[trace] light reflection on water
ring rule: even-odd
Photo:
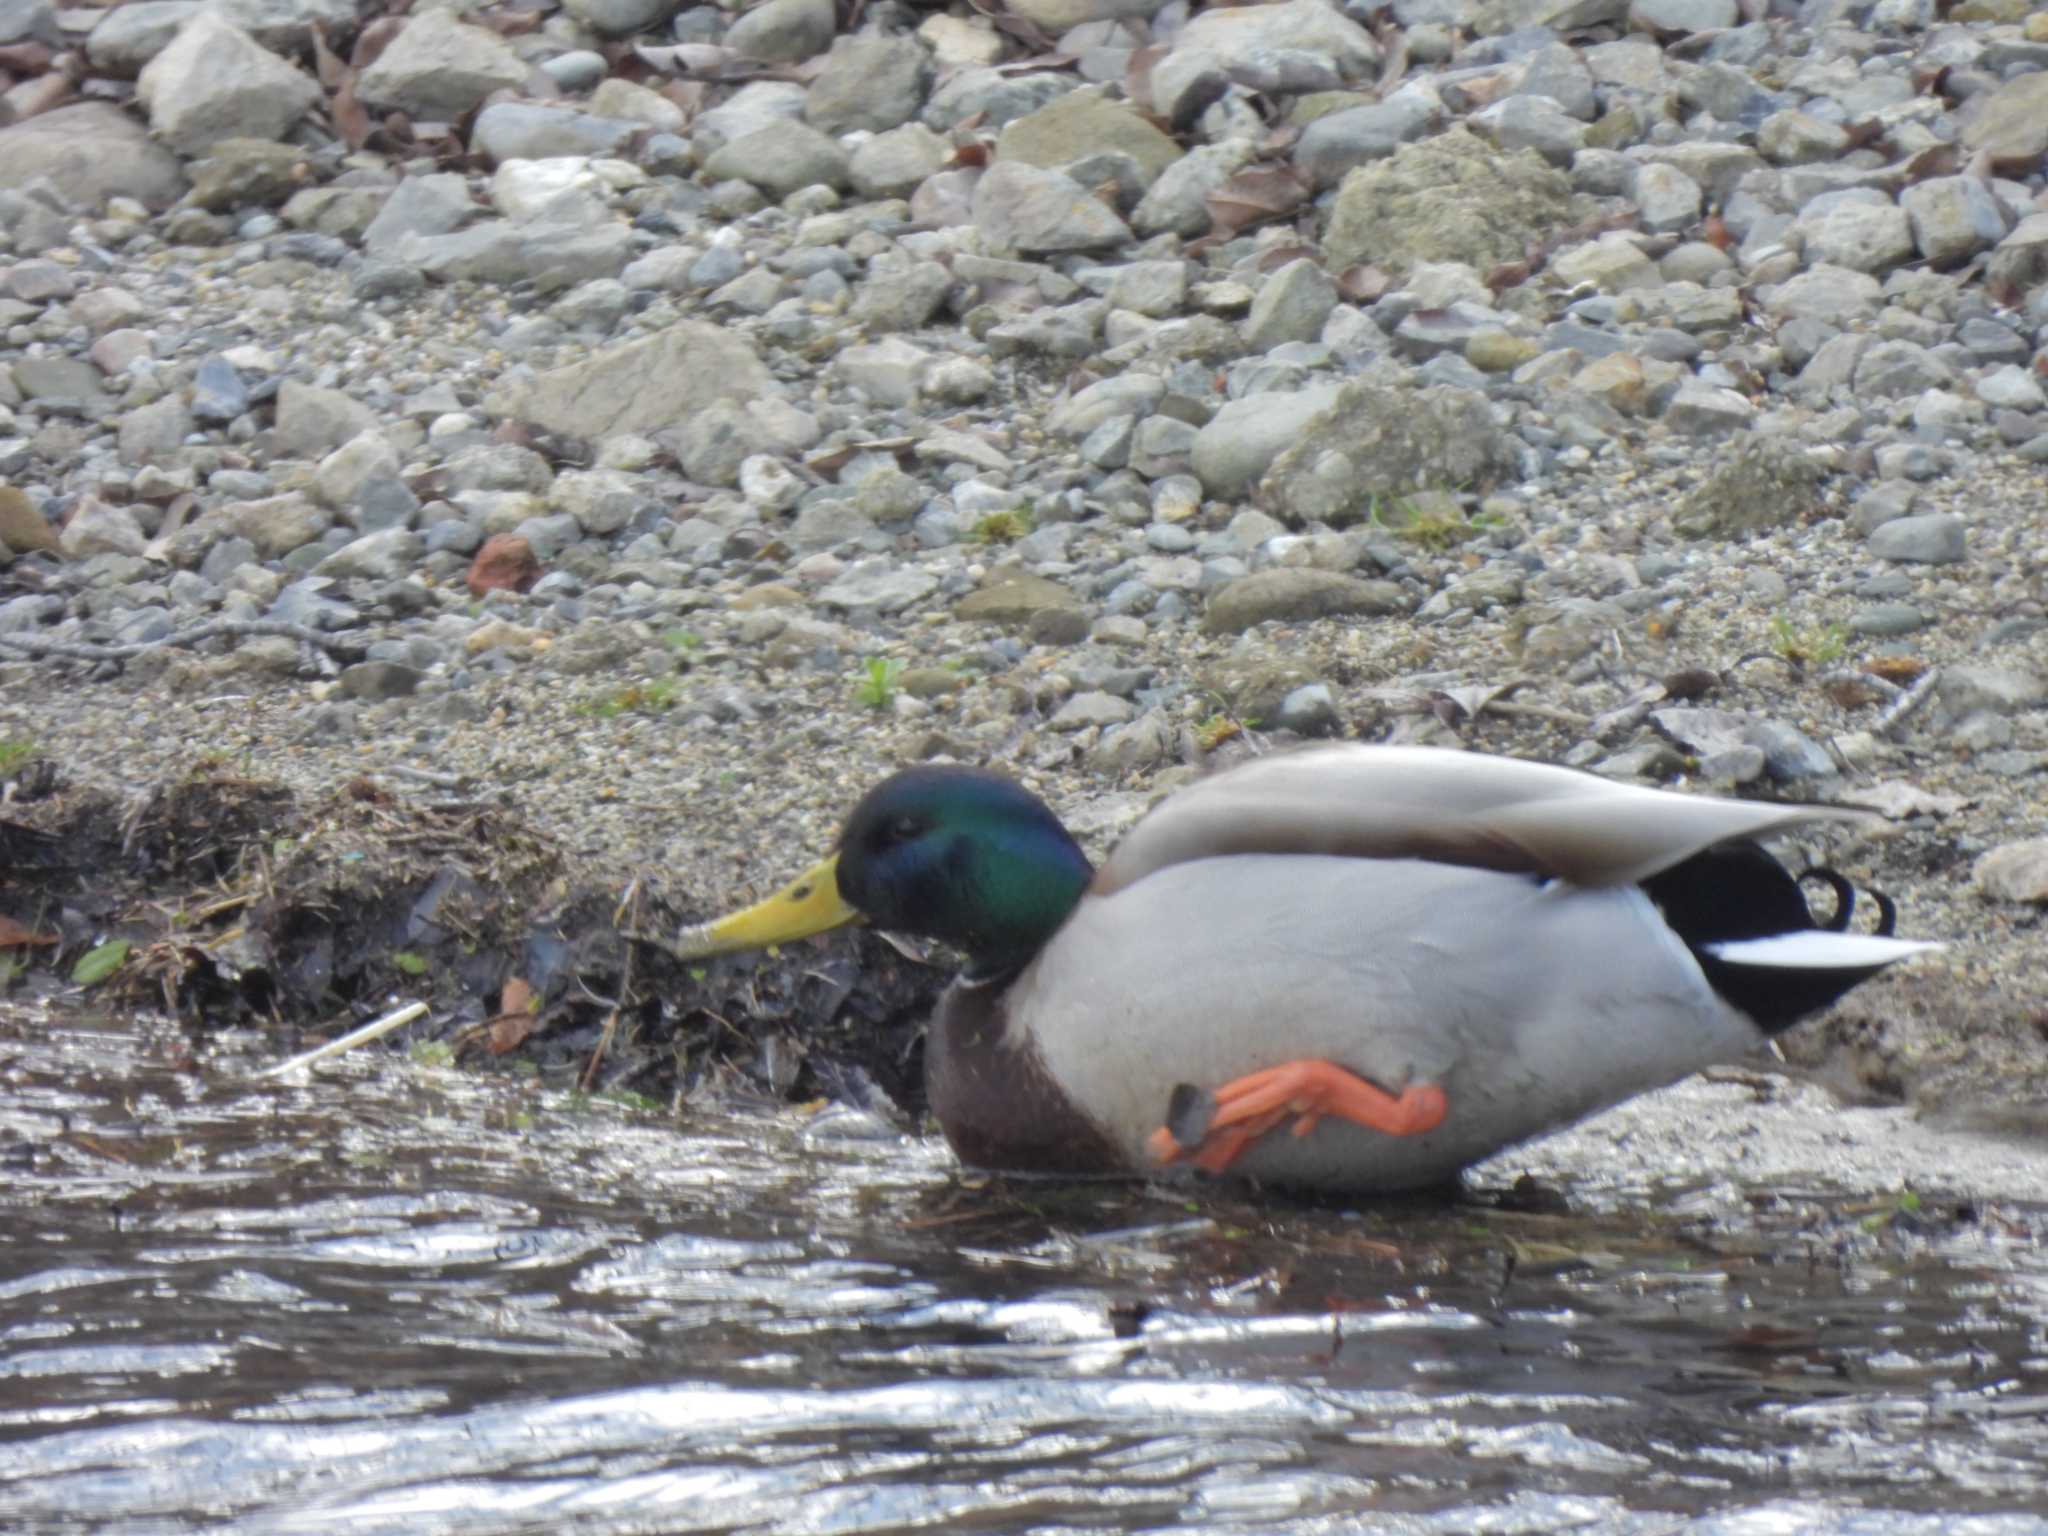
[[[175,1031],[57,1026],[15,1014],[0,1031],[0,1530],[89,1532],[884,1532],[911,1529],[1490,1532],[2048,1533],[2048,1211],[2022,1205],[1870,1212],[1823,1189],[1687,1189],[1614,1198],[1589,1182],[1560,1214],[1439,1203],[1350,1211],[1154,1189],[973,1181],[928,1140],[814,1134],[797,1115],[693,1116],[679,1127],[383,1057],[305,1084],[249,1086],[252,1041],[194,1062]]]

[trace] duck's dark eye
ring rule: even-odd
[[[909,815],[900,815],[885,822],[881,830],[881,839],[885,846],[893,846],[912,841],[921,836],[924,831],[923,823],[916,817]]]

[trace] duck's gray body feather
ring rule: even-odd
[[[1635,886],[1595,889],[1425,861],[1247,854],[1179,862],[1109,896],[1091,896],[1010,989],[1005,1010],[1027,1027],[1047,1071],[1136,1168],[1146,1167],[1145,1139],[1162,1121],[1176,1084],[1210,1087],[1296,1058],[1324,1057],[1395,1093],[1414,1079],[1442,1084],[1451,1108],[1439,1128],[1417,1136],[1391,1137],[1331,1118],[1303,1140],[1279,1130],[1250,1147],[1233,1170],[1298,1186],[1393,1190],[1440,1183],[1488,1153],[1714,1063],[1740,1056],[1763,1038],[1757,1027],[1715,995],[1692,956]]]

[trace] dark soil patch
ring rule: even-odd
[[[441,1045],[478,1063],[533,1063],[546,1077],[667,1102],[711,1085],[796,1099],[823,1095],[914,1112],[922,1110],[921,1026],[948,973],[867,932],[836,935],[773,953],[683,963],[664,941],[703,913],[676,899],[649,871],[602,868],[574,858],[531,824],[511,797],[474,801],[362,776],[310,801],[281,785],[212,766],[155,787],[133,802],[47,774],[37,794],[14,802],[0,821],[0,911],[39,940],[0,950],[9,988],[48,992],[69,984],[82,957],[124,940],[127,956],[98,987],[107,1004],[162,1008],[196,1031],[259,1023],[279,1030],[281,1056],[417,999],[431,1012],[399,1037],[410,1047]]]

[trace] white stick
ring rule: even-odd
[[[390,1033],[428,1012],[428,1005],[422,1002],[413,1002],[321,1046],[254,1074],[256,1080],[278,1077],[326,1058],[334,1056]]]

